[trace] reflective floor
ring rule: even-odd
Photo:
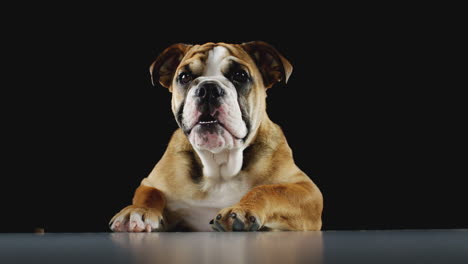
[[[419,263],[468,263],[468,230],[406,230],[404,231],[336,231],[314,232],[267,232],[245,233],[158,233],[142,234],[120,233],[57,233],[35,234],[0,234],[0,263],[115,263],[263,263]]]

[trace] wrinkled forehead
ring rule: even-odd
[[[240,47],[238,45],[221,43],[205,43],[207,44],[193,46],[186,54],[182,60],[178,68],[178,71],[185,70],[192,72],[192,74],[200,76],[206,76],[215,75],[226,70],[232,63],[236,63],[250,69],[250,65],[254,65],[252,60],[248,54]]]

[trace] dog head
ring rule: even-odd
[[[278,82],[286,82],[292,71],[292,66],[277,50],[267,43],[258,41],[240,44],[208,43],[201,45],[174,44],[160,54],[150,68],[153,85],[158,82],[172,93],[172,110],[179,126],[187,136],[193,147],[215,153],[228,149],[241,149],[246,147],[256,132],[266,114],[266,90]]]

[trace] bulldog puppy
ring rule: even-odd
[[[166,49],[154,62],[150,68],[153,84],[158,82],[172,93],[172,110],[180,128],[175,131],[163,156],[148,177],[144,179],[136,190],[132,205],[127,206],[114,216],[110,222],[110,230],[120,232],[193,231],[320,230],[322,223],[321,218],[323,203],[322,193],[308,176],[295,165],[291,150],[280,127],[271,121],[266,112],[266,91],[278,82],[286,83],[292,72],[292,66],[275,48],[264,42],[251,42],[240,44],[210,43],[199,45],[175,44]]]

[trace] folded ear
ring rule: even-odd
[[[175,72],[182,59],[186,53],[191,47],[191,45],[181,44],[174,44],[169,47],[162,52],[155,60],[150,67],[151,80],[153,85],[156,86],[157,80],[163,87],[170,88],[173,78]]]
[[[242,48],[250,55],[255,62],[261,73],[264,81],[265,88],[271,88],[275,83],[283,81],[286,83],[291,75],[293,68],[289,61],[280,54],[274,47],[267,43],[262,41],[255,41],[241,44]]]

